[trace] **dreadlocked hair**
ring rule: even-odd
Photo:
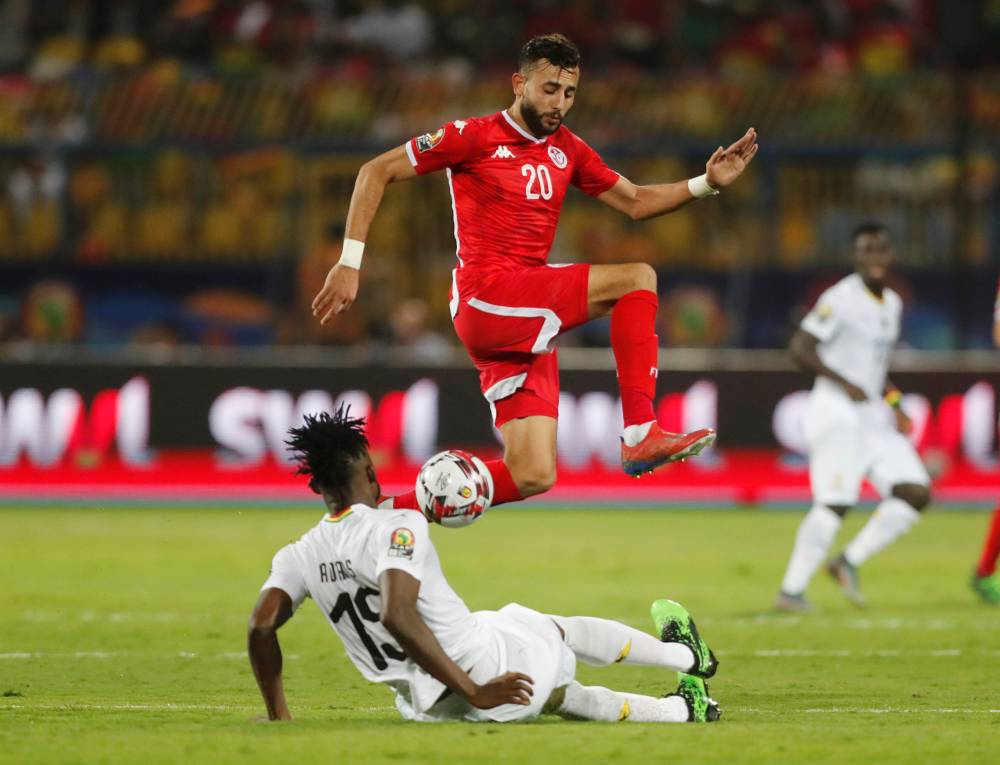
[[[303,426],[289,429],[290,437],[285,442],[297,467],[296,474],[310,476],[309,487],[318,494],[324,489],[335,489],[345,487],[350,479],[350,463],[359,457],[367,450],[369,443],[364,431],[365,418],[350,418],[350,407],[342,404],[333,415],[326,412],[305,415]]]

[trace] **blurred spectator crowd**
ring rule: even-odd
[[[405,2],[290,0],[5,0],[0,3],[0,342],[8,347],[57,342],[173,348],[178,345],[335,344],[373,349],[402,344],[424,361],[443,360],[454,343],[445,305],[454,248],[449,195],[440,178],[405,184],[387,194],[369,242],[361,299],[351,313],[320,329],[308,308],[337,252],[355,172],[367,156],[454,117],[491,112],[509,103],[509,76],[520,42],[534,33],[562,30],[583,48],[585,76],[570,124],[633,181],[653,182],[693,175],[713,147],[755,124],[765,149],[747,177],[717,200],[637,225],[574,193],[566,201],[553,261],[651,262],[662,274],[661,339],[673,347],[780,347],[809,299],[846,268],[847,235],[859,219],[885,220],[897,240],[904,266],[899,285],[909,303],[904,342],[924,349],[986,346],[1000,235],[1000,2],[927,0],[595,2],[541,0]],[[598,324],[567,341],[604,346],[606,328]]]
[[[269,69],[291,71],[352,62],[358,66],[400,62],[453,60],[462,65],[508,68],[520,43],[531,35],[560,29],[582,46],[588,66],[718,70],[757,68],[848,70],[884,73],[916,67],[974,67],[1000,64],[1000,5],[994,0],[752,0],[623,0],[619,2],[538,0],[78,0],[6,0],[2,4],[0,66],[42,76],[62,76],[85,64],[106,68],[132,67],[159,59],[171,59],[247,74]]]

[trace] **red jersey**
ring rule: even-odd
[[[586,143],[563,125],[551,135],[539,139],[522,129],[505,110],[490,116],[451,121],[435,132],[412,138],[406,145],[407,156],[419,175],[446,168],[453,207],[457,256],[461,266],[515,269],[545,265],[552,244],[564,196],[570,183],[594,197],[610,189],[619,178]]]

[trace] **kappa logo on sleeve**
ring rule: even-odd
[[[391,557],[398,557],[412,559],[414,548],[415,538],[413,533],[409,528],[402,527],[394,530],[391,535],[388,555]]]
[[[423,134],[415,139],[417,150],[422,153],[432,149],[440,143],[444,136],[445,131],[444,128],[440,128],[436,132]]]

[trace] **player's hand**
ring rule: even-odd
[[[912,430],[912,421],[901,408],[895,408],[894,411],[897,430],[904,435],[909,435]]]
[[[712,155],[706,163],[706,174],[708,183],[715,188],[722,188],[729,185],[740,176],[756,154],[758,149],[756,130],[751,127],[742,137],[725,149],[720,146]]]
[[[320,317],[320,323],[325,324],[335,315],[347,311],[356,299],[359,286],[359,270],[337,263],[330,271],[327,276],[323,287],[315,298],[312,304],[313,317]]]
[[[476,686],[476,690],[466,699],[472,706],[482,709],[487,709],[506,704],[527,705],[531,703],[533,679],[523,673],[509,672],[480,685]]]
[[[852,401],[862,403],[868,400],[868,397],[864,390],[858,386],[845,381],[841,384],[843,388]]]

